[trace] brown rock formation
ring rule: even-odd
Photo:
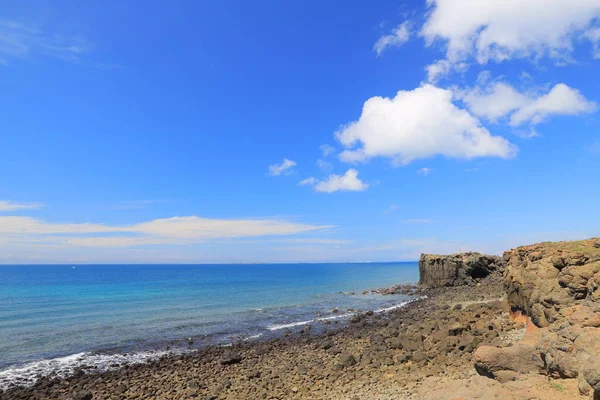
[[[505,284],[509,303],[512,309],[524,312],[539,329],[533,342],[536,350],[543,361],[545,373],[556,378],[579,378],[579,390],[585,394],[594,394],[595,398],[600,397],[599,371],[597,369],[600,350],[600,239],[592,239],[584,241],[570,242],[544,243],[521,247],[505,252],[504,259],[507,263],[505,274]],[[509,365],[504,365],[515,358],[501,356],[500,353],[512,354],[511,349],[502,349],[491,352],[484,349],[478,352],[476,366],[480,373],[494,376],[494,371],[507,370],[515,370]],[[496,358],[484,357],[488,353],[493,353]]]
[[[467,285],[475,283],[480,280],[494,274],[500,275],[504,270],[505,263],[501,257],[486,255],[474,252],[463,253],[450,255],[444,255],[422,254],[419,263],[420,284],[430,288]]]

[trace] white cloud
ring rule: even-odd
[[[370,186],[362,181],[358,177],[358,171],[354,169],[350,169],[343,175],[330,174],[326,180],[317,182],[314,188],[316,191],[330,193],[338,191],[364,191]]]
[[[442,77],[449,74],[452,71],[461,72],[465,72],[468,68],[468,64],[464,62],[453,63],[447,60],[438,60],[433,63],[425,67],[427,74],[427,80],[431,83],[435,83]]]
[[[454,158],[471,159],[479,157],[495,157],[510,158],[516,153],[516,147],[500,136],[492,136],[477,118],[454,104],[452,91],[426,84],[411,91],[399,91],[394,98],[373,97],[366,101],[359,119],[343,127],[336,133],[336,138],[348,149],[339,154],[342,160],[348,162],[362,161],[374,157],[388,157],[400,164],[407,164],[414,160],[441,155]]]
[[[428,176],[432,171],[433,173],[433,169],[425,167],[423,167],[417,171],[417,174],[423,176]]]
[[[305,185],[312,185],[316,183],[317,181],[314,177],[310,177],[308,178],[303,180],[298,183],[298,185],[304,186]]]
[[[427,0],[431,9],[420,32],[430,46],[435,40],[441,40],[447,45],[446,58],[449,63],[442,72],[448,72],[451,67],[466,60],[475,59],[480,65],[492,60],[499,62],[514,58],[540,58],[546,56],[561,62],[568,62],[574,46],[574,41],[583,37],[590,31],[595,20],[600,17],[600,2],[596,0],[513,0],[493,1],[471,0]]]
[[[497,122],[501,118],[508,116],[510,125],[517,126],[527,123],[535,125],[554,115],[577,115],[596,111],[596,104],[588,100],[578,91],[562,83],[556,85],[546,94],[532,92],[526,93],[521,93],[508,84],[501,82],[496,82],[490,85],[461,91],[457,89],[457,97],[462,100],[473,114],[487,119],[492,122]],[[530,131],[534,134],[528,133],[527,137],[536,136],[535,131]]]
[[[334,152],[335,150],[332,146],[325,144],[324,144],[320,146],[320,149],[324,157],[326,157],[330,154]]]
[[[370,186],[362,181],[358,177],[358,172],[354,169],[350,169],[343,175],[330,174],[325,180],[318,180],[312,177],[302,180],[298,185],[308,185],[313,186],[316,191],[321,192],[332,193],[338,191],[364,191]]]
[[[523,106],[512,115],[510,119],[510,125],[517,126],[528,122],[535,125],[542,122],[552,115],[577,115],[592,112],[596,110],[596,104],[587,100],[581,93],[564,84],[557,84],[547,94],[536,98]]]
[[[6,58],[29,58],[33,56],[42,56],[56,58],[68,61],[77,61],[81,55],[87,53],[90,49],[90,45],[86,40],[79,36],[70,36],[62,34],[55,34],[46,32],[36,26],[15,21],[0,19],[0,57],[2,57],[2,64],[7,64]]]
[[[271,165],[267,168],[269,169],[269,174],[272,176],[278,176],[282,174],[283,173],[287,173],[292,172],[289,170],[298,164],[294,161],[284,158],[284,159],[281,164],[277,164]]]
[[[467,106],[472,113],[480,117],[484,117],[493,122],[497,122],[498,119],[522,107],[530,101],[527,96],[519,92],[509,85],[501,82],[498,82],[486,87],[480,87],[464,91],[457,91],[457,97],[464,101]]]
[[[185,244],[214,239],[291,235],[327,229],[332,227],[295,223],[281,220],[265,219],[215,219],[192,216],[158,219],[133,225],[119,226],[112,226],[104,224],[78,223],[51,223],[30,217],[12,216],[1,216],[0,221],[0,242],[55,243],[83,246],[116,246],[123,247],[137,245],[160,244]]]
[[[379,57],[387,47],[397,47],[401,46],[405,43],[410,39],[410,27],[408,21],[407,21],[394,28],[391,34],[382,36],[378,39],[373,48],[376,52]]]
[[[39,203],[17,203],[9,201],[4,201],[0,200],[0,212],[7,211],[15,211],[27,209],[38,209],[43,207],[43,204]]]

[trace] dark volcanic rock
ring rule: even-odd
[[[91,392],[87,391],[77,394],[74,398],[74,400],[92,400],[93,398],[93,396]]]
[[[487,277],[492,274],[503,274],[505,263],[501,257],[495,256],[485,255],[473,252],[464,253],[449,255],[442,255],[422,254],[419,263],[420,284],[427,287],[432,288],[452,286],[459,286],[473,283]]]
[[[231,352],[233,353],[228,353],[224,354],[220,361],[221,366],[222,365],[231,365],[240,363],[242,360],[242,358],[240,354]]]

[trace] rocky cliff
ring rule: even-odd
[[[500,257],[487,255],[474,252],[469,252],[460,254],[446,255],[422,254],[419,263],[420,284],[430,288],[467,285],[475,283],[480,280],[494,274],[500,275],[504,270],[505,261]]]
[[[522,313],[530,318],[531,325],[527,342],[520,345],[516,353],[514,348],[497,349],[484,346],[478,349],[474,357],[477,370],[482,374],[499,379],[518,379],[518,373],[537,371],[555,378],[579,378],[579,391],[600,400],[600,239],[591,239],[586,241],[545,243],[521,247],[505,252],[503,258],[507,263],[504,279],[508,302],[513,311]],[[516,356],[520,357],[518,369],[509,364]]]

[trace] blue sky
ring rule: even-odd
[[[415,260],[421,252],[450,252],[469,249],[497,253],[517,245],[547,240],[574,239],[599,235],[600,118],[600,3],[596,0],[496,1],[465,0],[324,2],[238,1],[216,2],[175,1],[105,2],[9,0],[0,4],[0,263],[269,262],[371,261]]]

